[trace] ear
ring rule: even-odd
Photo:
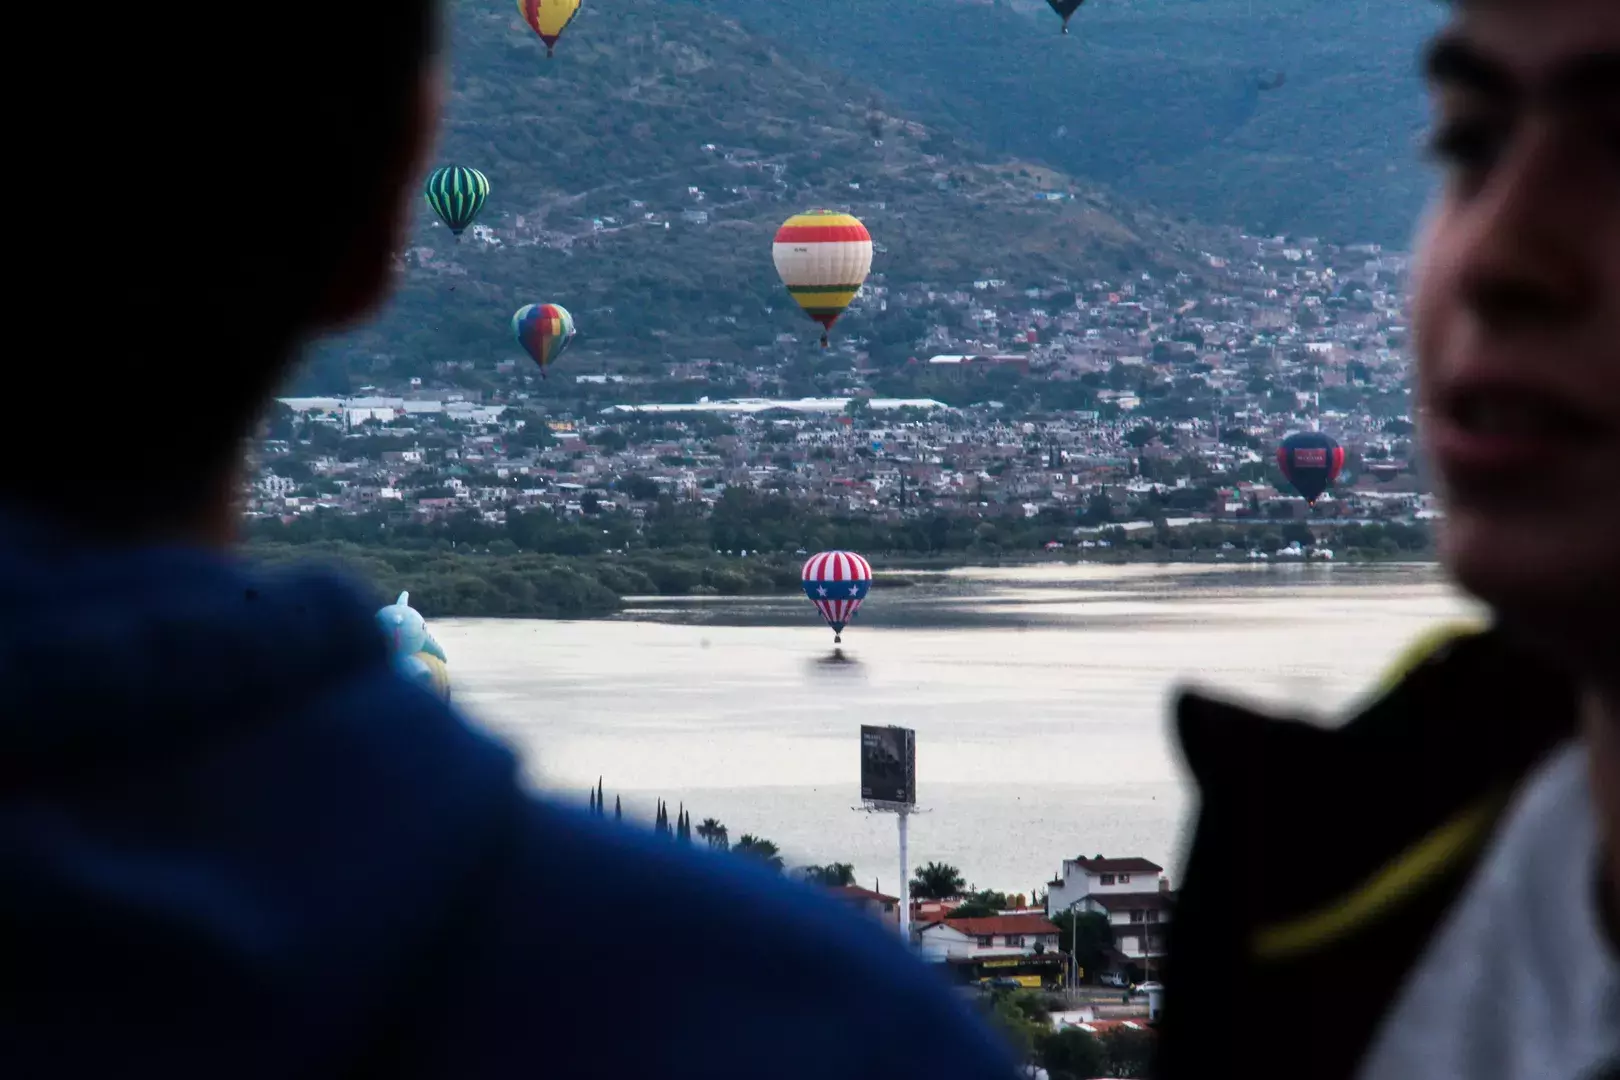
[[[323,332],[343,328],[371,314],[387,298],[392,289],[395,256],[406,244],[416,203],[417,187],[433,146],[441,110],[445,70],[437,60],[423,71],[411,104],[410,136],[399,148],[386,173],[385,186],[374,203],[375,211],[355,226],[349,251],[339,263],[329,288],[315,313],[314,323]]]

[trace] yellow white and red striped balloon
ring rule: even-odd
[[[825,327],[820,344],[828,346],[828,331],[848,307],[864,284],[872,266],[873,248],[871,237],[864,225],[852,215],[828,210],[814,210],[789,218],[779,229],[773,244],[773,258],[781,279],[808,316]]]

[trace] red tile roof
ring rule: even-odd
[[[1086,871],[1096,873],[1161,873],[1164,868],[1142,857],[1108,858],[1098,856],[1093,858],[1078,857],[1072,861]]]
[[[847,885],[834,887],[829,890],[834,894],[849,899],[873,900],[889,904],[898,904],[900,899],[858,886]]]
[[[977,918],[948,918],[943,920],[945,925],[971,936],[1019,934],[1030,935],[1059,935],[1059,929],[1042,914],[1033,914],[1001,915]]]

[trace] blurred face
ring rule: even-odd
[[[1477,0],[1463,3],[1454,22],[1430,48],[1429,72],[1435,115],[1435,150],[1446,172],[1443,192],[1427,218],[1419,243],[1414,319],[1422,438],[1441,478],[1447,513],[1442,542],[1445,558],[1460,581],[1502,615],[1588,667],[1613,661],[1620,590],[1620,84],[1620,0]]]

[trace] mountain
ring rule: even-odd
[[[1198,269],[1191,255],[1213,235],[1075,182],[1059,172],[1017,162],[960,141],[941,125],[918,122],[853,73],[830,67],[820,42],[772,39],[704,6],[661,0],[590,0],[550,59],[510,4],[483,1],[452,4],[452,92],[435,162],[473,165],[488,174],[492,191],[479,223],[457,243],[423,204],[396,298],[381,319],[318,350],[294,389],[336,393],[366,382],[396,383],[409,375],[479,387],[512,384],[495,366],[516,361],[529,370],[507,329],[511,313],[524,303],[555,301],[574,312],[580,335],[564,363],[567,372],[657,372],[676,359],[773,360],[779,334],[795,334],[806,362],[848,368],[851,359],[818,356],[816,327],[800,314],[778,282],[769,253],[774,230],[790,213],[823,204],[861,215],[878,244],[873,283],[893,287],[922,282],[957,288],[990,276],[1032,285],[1140,270]],[[892,355],[914,348],[927,325],[916,311],[884,313],[867,295],[838,326],[845,342],[864,336]],[[1075,195],[1046,202],[1039,193]]]
[[[1443,17],[1443,3],[1416,0],[1091,0],[1074,17],[1067,37],[1043,0],[670,0],[671,6],[724,12],[764,36],[822,43],[826,62],[866,78],[918,118],[998,152],[1047,164],[1197,220],[1244,226],[1253,231],[1405,245],[1430,186],[1417,149],[1426,117],[1416,54]],[[1280,73],[1284,85],[1261,90]]]

